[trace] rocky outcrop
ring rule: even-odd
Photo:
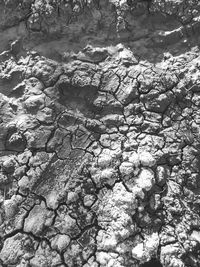
[[[200,103],[199,98],[200,54],[198,46],[199,16],[199,5],[198,1],[63,1],[1,1],[1,5],[0,84],[0,218],[0,266],[67,267],[110,267],[149,266],[180,267],[199,266],[200,232],[199,195],[200,191],[199,160],[200,147],[199,134]]]

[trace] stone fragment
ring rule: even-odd
[[[132,256],[138,260],[142,261],[142,260],[144,256],[144,252],[145,254],[144,249],[144,245],[145,244],[141,243],[139,244],[132,249]]]
[[[88,207],[91,207],[95,201],[96,199],[94,195],[86,195],[84,198],[84,205]]]
[[[5,145],[7,150],[9,150],[19,152],[23,152],[26,147],[26,139],[24,135],[25,134],[21,134],[23,133],[16,131],[18,130],[12,130],[8,131],[8,133],[6,143]]]
[[[18,185],[22,191],[23,193],[23,191],[28,189],[29,187],[29,182],[30,184],[29,179],[27,176],[24,176],[19,180]]]
[[[153,257],[156,255],[158,249],[159,243],[159,238],[157,233],[154,233],[150,236],[148,236],[146,237],[144,242],[137,245],[132,249],[132,257],[133,257],[140,261],[140,263],[147,262]]]
[[[164,185],[167,179],[170,175],[170,171],[168,167],[166,166],[158,166],[156,172],[156,180],[158,183],[159,184],[162,186]]]
[[[142,168],[140,173],[137,179],[136,178],[136,182],[137,186],[146,191],[149,191],[151,189],[155,182],[154,173],[151,169],[147,168]]]
[[[145,152],[141,152],[139,155],[139,158],[141,165],[147,167],[151,167],[155,165],[156,161],[152,155],[150,155],[152,154],[146,151],[143,151]]]
[[[124,176],[130,176],[133,172],[133,164],[130,162],[126,161],[124,162],[120,165],[119,169],[123,177]]]
[[[28,112],[32,113],[33,112],[37,112],[38,110],[43,108],[44,106],[44,96],[38,95],[33,95],[29,97],[24,101],[25,108],[26,108]]]

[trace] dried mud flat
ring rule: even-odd
[[[63,0],[0,0],[0,221],[0,267],[119,267],[196,267],[200,266],[200,54],[199,46],[200,37],[200,2],[193,0],[154,0],[150,1],[112,0],[71,1]]]

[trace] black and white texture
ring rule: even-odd
[[[200,267],[200,49],[200,3],[196,0],[154,0],[150,1],[106,0],[0,0],[0,183],[0,267],[127,267],[157,266],[170,267]]]

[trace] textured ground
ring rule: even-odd
[[[0,0],[0,183],[0,267],[143,267],[147,266],[180,267],[200,267],[200,81],[200,53],[198,45],[200,41],[200,2],[195,0],[111,1],[99,0],[94,1],[24,0]]]

